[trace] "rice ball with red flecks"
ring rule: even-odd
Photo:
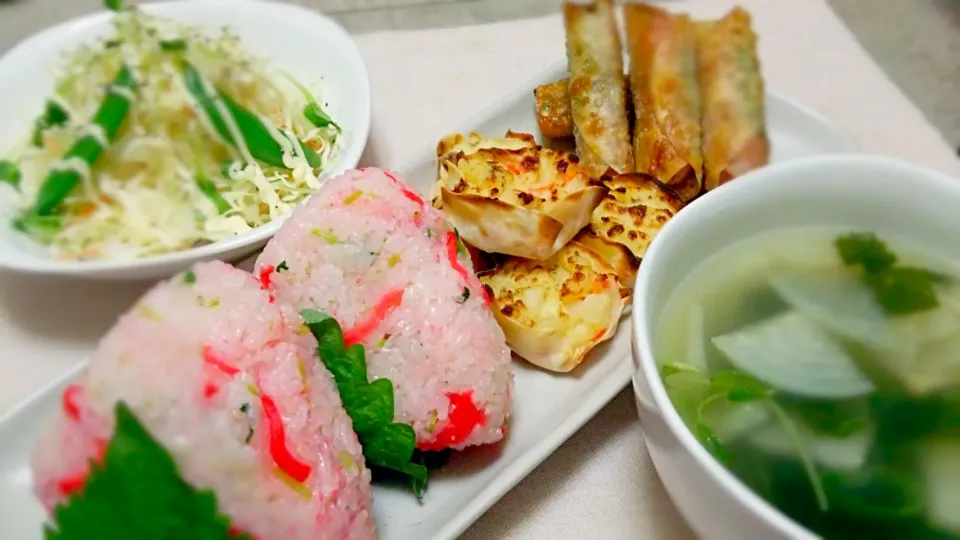
[[[318,310],[335,318],[343,329],[346,345],[362,344],[366,350],[368,379],[388,378],[394,386],[395,421],[413,426],[418,448],[428,451],[498,442],[504,435],[513,383],[511,356],[503,333],[491,313],[485,289],[474,274],[468,254],[442,215],[401,180],[382,170],[371,168],[349,172],[326,182],[306,203],[295,210],[258,259],[255,272],[279,300],[298,309]]]
[[[370,478],[359,443],[330,376],[316,356],[316,343],[310,335],[295,334],[280,307],[252,276],[221,262],[205,263],[153,288],[106,334],[81,377],[63,393],[62,408],[44,432],[33,456],[35,491],[48,510],[66,502],[71,494],[84,492],[92,461],[99,462],[114,432],[114,406],[122,401],[152,436],[171,455],[184,481],[196,488],[213,490],[220,511],[230,518],[233,528],[261,539],[366,539],[375,537],[371,506]]]

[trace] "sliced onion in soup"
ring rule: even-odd
[[[688,318],[689,318],[687,349],[687,362],[691,365],[703,370],[707,370],[707,358],[705,320],[704,310],[700,304],[694,304],[690,310]]]
[[[944,338],[926,342],[920,348],[916,357],[915,361],[897,363],[893,358],[880,356],[879,360],[898,377],[906,387],[909,392],[914,395],[926,395],[956,386],[960,381],[960,331]]]
[[[770,285],[788,306],[808,317],[829,331],[877,350],[912,356],[916,344],[897,329],[882,308],[875,300],[872,292],[858,277],[846,272],[797,271],[777,273],[769,278]]]
[[[844,437],[828,436],[814,432],[799,421],[794,421],[802,442],[810,457],[817,466],[837,471],[851,471],[859,469],[865,464],[873,441],[873,430],[865,428]],[[778,423],[772,423],[753,432],[748,438],[749,443],[766,454],[784,457],[791,457],[797,455],[797,450],[785,427]]]
[[[960,438],[950,438],[942,437],[925,442],[922,447],[921,469],[926,490],[927,516],[931,523],[954,534],[960,534],[960,476]]]
[[[754,431],[770,421],[771,415],[763,401],[733,402],[726,399],[718,400],[701,410],[701,420],[709,426],[721,441],[726,444],[731,443],[743,436]]]
[[[764,321],[743,328],[737,331],[713,338],[713,343],[736,367],[782,391],[800,396],[823,398],[846,398],[864,395],[874,390],[874,385],[860,370],[843,348],[825,331],[819,327],[806,315],[796,312],[787,312]]]

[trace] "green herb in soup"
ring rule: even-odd
[[[678,413],[705,448],[752,489],[788,515],[826,539],[960,539],[960,272],[932,254],[911,250],[868,232],[807,229],[769,232],[722,251],[687,275],[668,302],[658,329],[656,346],[664,385]]]

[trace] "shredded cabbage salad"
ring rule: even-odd
[[[323,111],[326,104],[288,74],[270,68],[266,61],[251,54],[228,27],[213,35],[196,28],[125,7],[114,14],[114,35],[66,53],[53,94],[29,137],[15,151],[16,160],[4,162],[19,169],[11,184],[19,191],[25,213],[36,212],[15,225],[36,240],[49,245],[58,258],[78,260],[110,260],[148,257],[203,245],[250,230],[288,214],[293,207],[321,185],[317,176],[336,152],[340,127]],[[244,136],[233,118],[219,117],[225,131],[218,132],[216,112],[227,114],[222,100],[203,104],[185,81],[185,64],[206,79],[200,87],[212,94],[222,93],[262,122],[260,142],[269,134],[282,166],[255,159],[254,138]],[[66,170],[78,180],[50,211],[37,211],[51,177]],[[97,121],[112,91],[115,103],[127,98],[129,107],[112,137]],[[103,152],[86,162],[71,152],[85,136]],[[116,86],[116,78],[122,69],[129,69],[136,90]]]

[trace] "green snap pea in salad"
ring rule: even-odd
[[[14,189],[21,206],[11,226],[50,248],[55,257],[68,260],[117,260],[150,257],[208,244],[258,227],[283,216],[321,184],[317,177],[336,154],[341,127],[326,110],[328,106],[305,85],[250,53],[228,27],[213,35],[199,28],[147,14],[120,1],[107,1],[105,6],[114,11],[112,35],[66,53],[53,92],[20,143],[0,163],[0,189]]]

